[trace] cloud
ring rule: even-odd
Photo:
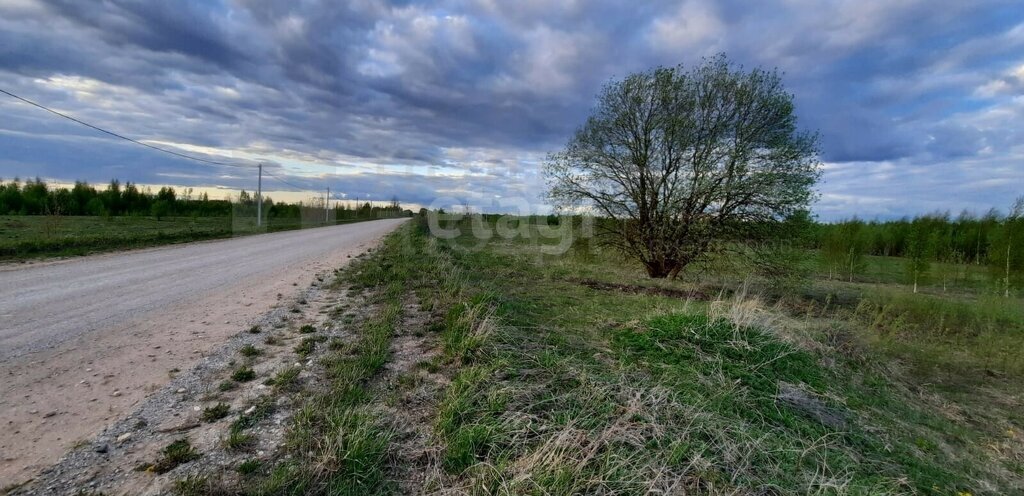
[[[677,11],[666,17],[655,18],[650,26],[649,41],[653,49],[670,52],[689,51],[694,51],[703,55],[711,55],[718,51],[718,43],[725,34],[726,26],[720,19],[712,3],[703,1],[688,0],[681,3]]]
[[[1003,96],[1024,96],[1024,61],[1021,64],[1014,67],[997,77],[988,81],[976,88],[974,95],[981,98],[997,98]]]
[[[557,150],[585,118],[603,81],[657,65],[693,64],[720,50],[744,66],[778,67],[795,98],[801,127],[820,132],[826,169],[819,208],[824,217],[891,215],[929,211],[942,203],[953,210],[1001,205],[1020,193],[1022,166],[1024,13],[1011,1],[840,0],[826,3],[798,0],[762,2],[656,1],[633,5],[606,0],[500,2],[495,0],[296,2],[288,0],[206,0],[172,4],[115,0],[86,4],[69,0],[22,0],[0,3],[0,75],[4,88],[141,140],[248,165],[262,160],[273,174],[313,191],[326,187],[367,198],[390,199],[395,193],[423,205],[442,195],[493,206],[499,199],[520,196],[539,204],[544,183],[538,168],[546,153]],[[104,182],[113,177],[139,182],[253,189],[253,176],[245,170],[186,162],[116,141],[11,100],[0,100],[0,177],[31,176]]]

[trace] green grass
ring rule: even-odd
[[[230,406],[225,403],[219,403],[213,406],[205,408],[201,415],[201,421],[211,423],[224,418],[227,417],[230,411]]]
[[[264,352],[251,344],[247,344],[239,349],[239,353],[245,357],[252,358],[260,355]]]
[[[974,297],[955,298],[941,295],[917,294],[885,287],[873,287],[864,289],[851,317],[875,331],[869,336],[895,355],[910,358],[910,363],[928,373],[943,372],[972,375],[994,371],[1024,378],[1024,300],[987,294]]]
[[[231,375],[231,379],[237,382],[247,382],[255,379],[256,375],[252,368],[246,367],[242,367],[235,370]]]
[[[279,372],[273,377],[265,382],[266,385],[273,386],[275,390],[287,392],[294,392],[300,389],[299,376],[301,370],[297,367],[292,366],[284,369]]]
[[[170,471],[182,464],[187,463],[200,458],[201,454],[194,449],[187,438],[181,438],[171,443],[161,450],[159,459],[155,462],[151,464],[146,463],[139,466],[136,470],[145,471],[150,471],[158,474],[162,474]]]
[[[225,495],[230,494],[219,482],[204,476],[191,475],[174,482],[174,494],[181,496],[208,496]]]
[[[44,256],[78,255],[94,252],[229,237],[233,234],[231,218],[202,217],[192,218],[166,218],[158,221],[150,217],[106,217],[78,216],[59,217],[35,216],[0,216],[0,258],[24,258]]]
[[[738,328],[724,319],[712,322],[703,316],[675,315],[652,319],[635,328],[616,333],[612,340],[621,364],[650,375],[652,383],[667,386],[677,401],[702,413],[702,423],[668,435],[659,445],[665,449],[664,458],[691,460],[699,457],[709,465],[708,473],[742,487],[781,486],[804,492],[824,489],[816,478],[819,470],[841,471],[846,490],[855,493],[898,492],[905,476],[922,492],[936,486],[950,493],[969,481],[956,478],[948,461],[913,448],[923,436],[904,439],[902,444],[885,445],[885,439],[870,432],[876,425],[846,425],[838,430],[805,411],[780,404],[776,396],[782,383],[797,384],[821,398],[837,398],[821,402],[841,417],[856,418],[856,412],[848,408],[851,399],[867,393],[834,372],[822,368],[811,354],[784,344],[773,336],[752,328]],[[747,453],[750,469],[741,473],[731,472],[729,455],[738,446]],[[887,400],[883,405],[901,416],[909,414],[882,391],[869,392]],[[820,446],[817,441],[830,438],[830,442]],[[739,430],[743,437],[730,435]]]
[[[983,265],[965,264],[951,264],[932,262],[929,268],[918,283],[933,292],[943,292],[943,283],[946,287],[945,292],[965,293],[977,293],[992,290],[994,286],[989,268]],[[900,257],[865,256],[863,266],[854,276],[854,282],[890,285],[908,285],[912,284],[907,274],[907,260]],[[847,280],[848,274],[836,274],[835,279]],[[826,278],[827,272],[819,272],[817,277]]]
[[[393,430],[370,405],[374,399],[367,383],[379,373],[389,357],[391,340],[400,317],[405,282],[411,277],[415,258],[402,249],[409,242],[407,229],[385,239],[384,248],[371,259],[359,259],[345,272],[345,276],[361,285],[378,288],[370,298],[376,310],[361,323],[352,353],[331,350],[321,359],[328,382],[327,391],[310,396],[295,414],[287,436],[287,447],[293,458],[281,460],[255,485],[255,494],[380,494],[394,489],[387,479],[387,458]],[[320,338],[307,336],[296,350],[300,355],[311,353]]]
[[[256,407],[251,413],[242,413],[232,423],[229,427],[229,432],[233,434],[242,432],[253,427],[263,420],[271,415],[275,410],[275,404],[274,399],[270,396],[261,396],[251,405]]]
[[[256,459],[248,459],[238,464],[236,471],[240,474],[246,476],[255,474],[259,472],[262,468],[262,464],[260,460]]]
[[[312,354],[315,350],[319,342],[321,342],[321,338],[317,337],[305,337],[300,342],[294,349],[294,350],[299,356],[304,358]]]
[[[1022,310],[981,294],[913,295],[897,284],[814,280],[795,294],[755,294],[765,281],[748,280],[750,291],[734,290],[741,281],[720,270],[704,280],[652,281],[619,255],[585,245],[560,256],[540,253],[539,246],[555,242],[535,236],[513,240],[495,239],[483,246],[467,235],[448,243],[428,237],[421,224],[411,223],[387,238],[381,248],[355,262],[329,287],[358,289],[368,313],[353,326],[354,340],[327,348],[317,361],[324,369],[319,386],[295,396],[300,405],[288,428],[284,453],[251,477],[244,490],[252,494],[397,494],[412,490],[466,494],[972,494],[1010,494],[1024,491],[1024,417],[1019,407],[1021,373],[1012,359],[1020,349]],[[414,332],[438,351],[386,385],[380,380],[412,294],[429,321]],[[422,415],[422,437],[408,438],[407,424],[384,413],[405,408],[402,398],[413,398]],[[438,378],[436,390],[420,389],[425,373]],[[416,473],[415,486],[401,485]]]
[[[225,440],[225,445],[228,450],[235,451],[240,451],[245,450],[251,447],[255,444],[255,438],[249,433],[239,430],[229,430],[228,436]]]
[[[628,494],[681,487],[696,493],[764,492],[806,493],[819,491],[854,494],[902,493],[955,494],[959,491],[984,492],[985,486],[1019,491],[1023,479],[1017,455],[1001,458],[983,447],[992,443],[1014,444],[1004,430],[962,425],[905,389],[904,378],[888,374],[888,363],[864,364],[862,356],[837,355],[812,342],[810,337],[758,326],[760,308],[727,299],[712,305],[649,291],[594,289],[578,282],[589,279],[640,287],[692,289],[690,282],[647,281],[627,263],[601,252],[557,257],[539,255],[532,240],[497,242],[480,251],[458,249],[474,240],[456,240],[450,258],[463,275],[464,306],[449,309],[440,328],[448,362],[461,365],[438,408],[435,429],[443,454],[440,462],[453,483],[472,492],[560,494],[599,493]],[[776,396],[784,385],[795,385],[844,421],[839,430],[813,414],[781,403]],[[499,323],[466,353],[465,326],[458,317],[476,304],[491,309],[476,311],[475,326],[495,315]],[[1022,321],[1013,311],[956,310],[950,312],[1018,323]],[[942,304],[920,317],[920,333],[941,317]],[[740,323],[707,317],[711,310],[724,307],[716,312]],[[1012,415],[1003,414],[1000,425],[1015,421]],[[858,325],[856,320],[835,325]]]

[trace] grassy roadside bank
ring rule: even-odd
[[[152,217],[126,216],[122,217],[74,216],[55,217],[41,216],[0,216],[0,261],[10,261],[63,256],[75,256],[101,252],[122,250],[196,241],[227,238],[247,235],[357,222],[371,219],[338,221],[328,224],[315,224],[303,223],[296,219],[271,219],[265,229],[256,229],[253,219],[245,219],[241,223],[228,217],[169,217],[158,220]]]
[[[366,296],[364,314],[353,341],[326,345],[323,384],[302,393],[303,408],[290,420],[286,444],[267,469],[247,475],[240,492],[248,494],[624,494],[655,493],[738,494],[1007,494],[1024,490],[1024,449],[1019,382],[1011,370],[985,379],[937,384],[909,371],[907,363],[874,347],[870,326],[846,314],[797,311],[792,306],[772,305],[742,290],[716,296],[684,282],[637,283],[613,254],[574,249],[562,256],[539,255],[536,239],[493,240],[481,248],[475,239],[436,240],[419,221],[407,224],[370,256],[345,271],[336,284]]]

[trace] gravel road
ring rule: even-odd
[[[376,238],[395,227],[401,220],[384,220],[321,228],[282,232],[201,243],[178,245],[134,252],[78,258],[54,263],[10,267],[0,273],[0,361],[58,345],[69,338],[120,324],[203,293],[246,280],[259,285],[262,276],[284,267],[300,264],[335,250],[351,247]]]
[[[68,449],[88,441],[104,428],[138,408],[151,394],[164,388],[174,376],[209,360],[228,339],[244,332],[268,313],[295,306],[301,292],[374,245],[405,219],[392,219],[68,259],[0,267],[0,426],[0,487],[24,481],[59,459]]]

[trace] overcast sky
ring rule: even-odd
[[[428,205],[440,197],[490,208],[539,203],[544,184],[538,168],[547,152],[557,151],[585,118],[603,81],[657,65],[691,64],[720,51],[744,66],[778,67],[795,98],[801,127],[820,132],[825,171],[815,212],[827,220],[850,216],[889,217],[940,210],[1005,208],[1024,191],[1024,10],[1019,1],[830,0],[621,2],[476,0],[424,3],[408,1],[208,0],[187,2],[0,0],[0,87],[148,143],[219,160],[269,164],[267,170],[294,185],[360,197]],[[146,184],[255,189],[255,170],[191,163],[114,139],[0,95],[0,175],[102,183],[114,178]],[[265,178],[266,189],[284,191],[291,186]]]

